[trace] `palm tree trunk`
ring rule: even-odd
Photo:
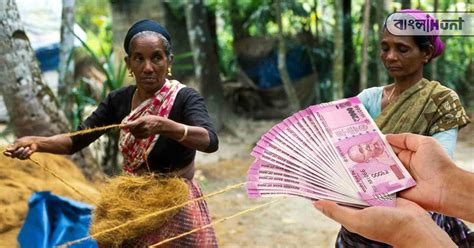
[[[409,0],[401,0],[401,8],[404,9],[410,9],[411,7],[411,1]]]
[[[431,79],[434,80],[438,80],[437,69],[437,59],[433,59],[431,62]],[[434,7],[433,11],[437,13],[439,2],[438,0],[434,0]]]
[[[333,93],[333,99],[340,99],[344,97],[344,83],[343,79],[344,71],[344,56],[343,51],[344,47],[343,34],[343,17],[342,8],[343,4],[342,0],[335,0],[334,5],[335,18],[334,37],[334,55],[332,63],[333,63],[333,69],[332,73],[334,90]]]
[[[370,9],[371,5],[369,0],[365,0],[364,14],[363,19],[363,30],[362,34],[363,40],[362,55],[362,59],[360,71],[360,84],[359,89],[362,90],[367,88],[368,84],[367,74],[368,72],[368,46],[370,37],[368,35],[370,23]]]
[[[7,0],[3,4],[3,8],[0,8],[0,16],[4,17],[0,25],[0,35],[1,39],[0,46],[0,85],[0,92],[4,97],[5,103],[15,135],[19,137],[30,135],[49,136],[69,131],[69,125],[63,111],[59,109],[55,96],[47,85],[43,83],[40,70],[34,53],[22,25],[16,4],[14,0]],[[73,158],[74,162],[81,168],[86,177],[91,178],[100,171],[100,166],[94,162],[88,149],[76,154]]]
[[[74,0],[63,0],[62,13],[61,36],[59,71],[58,96],[60,97],[60,101],[63,105],[63,111],[66,113],[72,113],[73,109],[74,100],[72,94],[72,90],[74,86],[74,58],[73,54],[74,50],[74,37],[73,33],[74,23]]]
[[[188,2],[185,7],[186,22],[191,48],[193,52],[194,70],[196,78],[199,83],[200,91],[204,98],[209,111],[211,119],[219,131],[223,126],[222,114],[223,96],[223,89],[220,77],[217,56],[217,52],[214,48],[213,42],[206,19],[207,17],[202,0],[197,0]]]
[[[377,34],[378,40],[376,41],[377,53],[378,54],[380,53],[381,49],[381,41],[383,36],[383,32],[385,19],[385,12],[387,4],[386,5],[386,0],[377,0],[377,8],[375,8],[376,13],[376,17],[378,30]],[[377,76],[376,85],[383,85],[387,84],[387,73],[382,63],[378,58],[376,64],[377,72]]]
[[[5,37],[0,48],[1,58],[3,66],[0,69],[0,86],[15,134],[19,137],[35,134],[47,136],[69,131],[68,124],[63,112],[59,109],[54,95],[47,85],[43,83],[40,70],[34,53],[22,25],[16,5],[14,0],[7,0],[6,8],[0,10],[4,20],[0,24],[0,37]]]
[[[286,54],[285,41],[283,33],[282,23],[281,16],[281,1],[278,0],[274,2],[275,7],[278,26],[278,41],[279,39],[278,48],[278,67],[283,85],[288,98],[289,106],[291,112],[295,112],[300,109],[300,103],[288,73],[286,65]]]

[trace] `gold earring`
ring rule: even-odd
[[[168,74],[166,75],[171,76],[172,76],[172,74],[171,67],[168,67]]]
[[[133,72],[131,71],[129,71],[129,77],[133,78],[134,76]]]

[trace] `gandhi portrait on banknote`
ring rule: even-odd
[[[381,163],[391,163],[392,161],[386,153],[381,139],[375,136],[372,140],[354,145],[349,148],[347,154],[351,160],[357,163],[362,163],[367,162],[372,159],[375,159]]]

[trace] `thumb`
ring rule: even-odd
[[[6,151],[10,152],[16,150],[18,145],[15,143],[13,144],[11,144],[6,147],[5,150]]]
[[[319,200],[314,203],[314,206],[323,213],[323,214],[339,223],[345,226],[351,223],[347,221],[354,219],[355,215],[357,214],[357,210],[347,207],[341,206],[334,202],[330,201],[323,200]]]
[[[126,122],[121,125],[120,128],[125,129],[129,129],[135,127],[137,124],[137,120],[133,120],[135,121]]]
[[[11,152],[17,150],[18,148],[31,145],[34,142],[28,141],[26,141],[22,139],[17,139],[13,144],[9,144],[6,148],[5,151],[7,151]]]

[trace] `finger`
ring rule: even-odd
[[[402,149],[407,149],[406,144],[405,146],[405,141],[407,138],[408,133],[405,133],[401,134],[386,134],[386,136],[385,136],[388,142],[391,146],[396,147]]]
[[[397,155],[402,151],[404,150],[400,148],[395,146],[392,146],[392,148]]]
[[[133,120],[135,121],[127,122],[125,123],[120,126],[120,128],[128,129],[132,128],[137,125],[137,120]]]
[[[10,144],[12,145],[8,145],[6,148],[6,151],[10,152],[10,153],[17,149],[17,145],[15,144]]]
[[[401,161],[405,168],[407,168],[411,173],[411,168],[410,164],[413,152],[411,151],[405,150],[401,150],[397,155],[400,161]]]
[[[20,147],[14,151],[13,152],[13,156],[16,157],[20,157],[24,149],[24,147]]]
[[[417,205],[417,204],[407,199],[401,198],[402,197],[397,197],[396,200],[396,207],[401,207]]]
[[[412,207],[413,209],[413,206],[421,208],[426,210],[427,211],[437,211],[437,205],[430,200],[426,198],[426,193],[422,192],[415,186],[415,187],[410,188],[405,190],[398,193],[398,198],[400,198],[404,200],[412,202],[414,204]],[[404,204],[405,205],[400,205],[402,206],[406,205]]]
[[[356,219],[357,213],[358,210],[352,209],[348,207],[344,207],[339,205],[334,202],[323,200],[319,200],[321,201],[314,202],[314,206],[319,210],[325,215],[330,218],[343,225],[350,229],[352,228],[352,225],[350,221]]]
[[[6,150],[2,153],[6,156],[7,156],[11,157],[12,155],[13,154],[9,151],[6,151]]]
[[[21,156],[21,158],[25,159],[29,157],[28,155],[30,152],[31,151],[29,147],[24,147],[26,148],[22,151]]]
[[[395,146],[406,150],[417,151],[419,146],[426,137],[407,133],[402,133],[404,134],[387,134],[386,137],[388,142],[393,146]]]
[[[397,195],[398,195],[397,199],[399,198],[410,201],[415,201],[421,197],[419,196],[423,197],[422,196],[416,187],[417,186],[398,192]]]
[[[399,208],[408,209],[412,211],[415,211],[421,214],[425,214],[426,212],[426,210],[418,204],[416,202],[399,197],[397,197],[396,202],[396,207]]]
[[[34,144],[31,148],[29,153],[28,156],[29,157],[34,153],[37,151],[37,146],[35,145]]]
[[[130,122],[126,122],[128,123],[122,123],[120,126],[121,129],[128,129],[130,126]]]

